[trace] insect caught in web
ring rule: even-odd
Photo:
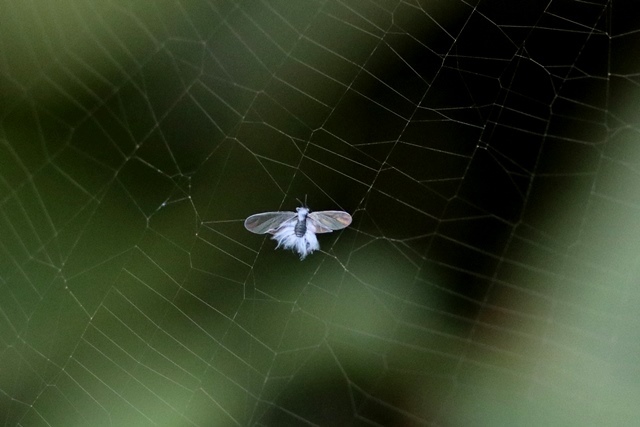
[[[278,242],[276,249],[282,246],[285,249],[291,249],[299,254],[301,260],[320,247],[315,234],[326,233],[345,228],[350,225],[352,219],[351,215],[343,211],[322,211],[312,212],[306,207],[297,207],[295,212],[284,211],[260,213],[249,216],[243,224],[248,231],[258,234],[264,234],[268,233],[273,235],[272,239]]]

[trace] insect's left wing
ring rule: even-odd
[[[282,212],[268,212],[255,214],[250,216],[245,220],[244,225],[248,231],[258,234],[262,234],[269,233],[273,234],[280,225],[288,221],[296,218],[297,214],[294,212],[280,211]]]
[[[345,228],[350,225],[352,218],[347,212],[341,211],[318,211],[316,212],[311,212],[308,216],[308,220],[312,220],[316,229],[315,233],[326,233]]]

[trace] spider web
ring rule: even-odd
[[[638,419],[639,372],[640,134],[638,62],[640,23],[625,2],[595,1],[500,2],[496,1],[270,1],[112,2],[28,0],[2,3],[0,17],[0,424],[33,426],[390,425],[629,425]],[[257,212],[295,209],[305,197],[311,210],[348,210],[354,223],[345,230],[319,236],[321,250],[301,262],[295,254],[275,249],[275,241],[246,232],[242,220]]]

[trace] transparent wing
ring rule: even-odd
[[[341,211],[316,211],[318,212],[313,212],[308,215],[307,220],[313,221],[313,223],[316,229],[316,233],[326,233],[345,228],[350,225],[352,218],[347,212]]]
[[[297,218],[297,213],[293,212],[282,211],[280,212],[268,212],[255,214],[250,216],[245,220],[244,225],[247,230],[257,234],[273,233],[281,224],[289,220]]]

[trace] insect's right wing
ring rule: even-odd
[[[248,217],[244,223],[245,228],[249,231],[257,234],[274,233],[279,226],[288,221],[297,218],[297,213],[295,212],[279,211],[281,212],[268,212],[255,214]]]
[[[351,224],[352,218],[347,212],[341,211],[318,211],[309,213],[308,220],[312,220],[317,233],[326,233],[345,228]]]

